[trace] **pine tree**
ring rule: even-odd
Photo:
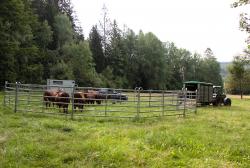
[[[93,26],[89,35],[89,41],[90,47],[95,64],[95,69],[97,73],[101,73],[105,68],[105,59],[103,51],[101,35],[99,33],[97,29],[97,26]]]

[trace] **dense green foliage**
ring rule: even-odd
[[[246,39],[247,45],[246,54],[248,55],[248,59],[250,59],[250,18],[249,13],[242,13],[240,16],[240,22],[239,20],[241,30],[245,31],[248,35],[247,40]],[[236,7],[244,5],[250,5],[250,1],[248,0],[236,0],[238,1],[234,2],[232,6],[235,7]]]
[[[229,75],[226,80],[226,88],[228,92],[235,94],[241,94],[241,99],[243,95],[244,94],[249,94],[250,92],[250,85],[249,87],[250,79],[250,52],[250,35],[249,37],[250,31],[250,22],[249,15],[246,13],[242,13],[240,16],[240,22],[239,20],[240,25],[240,29],[244,31],[248,34],[248,39],[246,40],[247,46],[243,54],[235,56],[232,65],[228,68],[229,72]],[[244,5],[249,5],[250,1],[246,0],[238,0],[231,5],[234,7],[236,7]]]
[[[116,119],[89,119],[72,121],[63,117],[45,116],[20,113],[15,113],[7,108],[0,106],[0,167],[190,167],[194,168],[207,167],[228,167],[247,168],[250,164],[250,136],[249,131],[250,127],[249,118],[250,98],[242,100],[238,98],[232,98],[233,102],[233,107],[208,107],[198,108],[198,113],[189,115],[185,118],[181,117],[171,117],[134,121],[127,119],[122,120]],[[0,100],[2,103],[2,96],[0,96]]]
[[[248,40],[247,38],[248,49],[250,49],[250,35],[249,37],[250,31],[250,22],[249,13],[242,13],[240,16],[240,26],[241,30],[244,30],[247,34],[248,32]],[[236,7],[246,5],[250,5],[250,1],[248,0],[238,0],[231,5],[236,8]]]
[[[198,80],[207,82],[211,82],[217,85],[222,85],[222,79],[219,73],[220,69],[219,65],[212,53],[211,48],[202,56],[196,53],[193,54],[186,49],[178,48],[172,42],[162,42],[152,32],[146,33],[141,31],[137,34],[128,28],[121,30],[116,21],[110,22],[105,12],[104,27],[93,26],[88,39],[84,39],[80,26],[74,14],[70,0],[2,0],[0,3],[0,34],[1,38],[0,43],[0,85],[2,86],[5,80],[13,82],[20,81],[23,83],[45,83],[47,78],[66,79],[74,79],[81,86],[92,86],[133,88],[137,86],[141,86],[145,89],[181,89],[183,81],[190,80]]]
[[[230,66],[228,67],[229,73],[229,75],[226,80],[227,85],[226,86],[227,91],[234,94],[241,94],[241,98],[243,95],[244,94],[249,94],[250,92],[250,85],[249,87],[250,80],[250,76],[249,61],[245,58],[247,57],[237,56],[234,59],[234,60]]]

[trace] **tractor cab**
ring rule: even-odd
[[[226,95],[225,95],[221,86],[213,86],[213,100],[212,102],[214,106],[215,104],[215,106],[223,104],[227,106],[231,106],[231,99],[226,97]]]
[[[220,86],[213,86],[213,98],[216,98],[217,95],[222,95],[223,94],[222,87]]]
[[[226,95],[222,93],[222,87],[220,86],[213,86],[213,97],[212,104],[218,106],[216,105],[220,105],[224,103],[224,99],[226,98]]]

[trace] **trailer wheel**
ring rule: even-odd
[[[225,98],[224,101],[224,105],[227,106],[231,106],[231,99],[229,98]]]

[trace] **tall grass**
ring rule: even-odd
[[[137,120],[123,119],[98,119],[72,120],[61,117],[46,116],[18,113],[14,113],[10,109],[0,106],[0,167],[249,167],[250,163],[250,99],[241,100],[237,97],[233,97],[233,102],[232,107],[206,107],[198,108],[198,113],[185,117],[169,117],[153,119]],[[0,99],[2,102],[2,94]]]

